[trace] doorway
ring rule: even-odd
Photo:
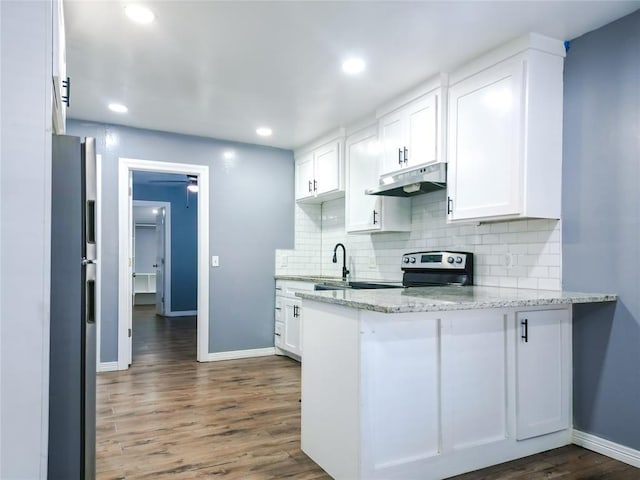
[[[171,305],[172,279],[171,253],[172,249],[171,238],[171,202],[152,200],[137,200],[134,184],[133,217],[133,290],[133,305],[155,305],[155,314],[162,316],[173,316]],[[195,315],[195,308],[189,314]],[[194,236],[198,234],[195,230]]]
[[[209,273],[208,266],[209,244],[209,167],[205,166],[124,158],[119,158],[118,177],[119,259],[118,288],[118,370],[128,369],[132,359],[132,300],[134,293],[133,271],[134,266],[133,225],[133,171],[182,174],[194,179],[198,187],[197,232],[197,305],[195,313],[197,330],[197,361],[209,361]]]

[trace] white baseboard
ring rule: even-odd
[[[169,317],[175,317],[192,316],[196,316],[197,314],[197,310],[193,310],[189,311],[176,311],[166,312],[166,316]]]
[[[209,353],[205,360],[206,361],[219,361],[239,359],[256,357],[267,356],[275,355],[275,347],[269,347],[267,348],[254,349],[246,350],[240,350],[223,352]]]
[[[97,366],[97,373],[101,372],[116,371],[118,370],[118,364],[117,360],[112,362],[100,362]]]
[[[574,444],[596,452],[617,460],[635,467],[640,468],[640,451],[610,441],[591,434],[585,433],[580,431],[574,430],[572,440]]]

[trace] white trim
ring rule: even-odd
[[[102,362],[98,363],[97,368],[98,366],[97,371],[98,373],[103,372],[115,371],[119,370],[119,366],[117,361],[112,361],[114,362]]]
[[[165,316],[170,317],[178,317],[193,316],[197,315],[197,311],[195,310],[191,310],[187,311],[174,311],[166,312]]]
[[[101,358],[100,354],[101,350],[101,314],[102,304],[101,299],[102,277],[102,256],[103,252],[102,247],[103,242],[102,235],[102,155],[98,154],[96,156],[96,224],[97,250],[96,254],[97,258],[96,267],[96,287],[95,297],[96,306],[95,319],[96,341],[96,371],[100,371],[101,362]]]
[[[275,347],[268,347],[266,348],[243,350],[229,351],[223,352],[209,353],[205,361],[220,361],[258,357],[275,355]]]
[[[118,364],[120,369],[128,369],[128,353],[129,345],[127,333],[127,320],[131,314],[130,290],[131,286],[128,277],[128,270],[126,266],[130,258],[128,250],[128,239],[130,235],[128,221],[128,181],[130,172],[134,170],[197,175],[199,188],[198,197],[198,248],[197,261],[198,265],[197,320],[197,361],[208,361],[209,331],[209,214],[209,167],[204,165],[185,164],[134,159],[119,157],[118,162],[118,191],[119,251],[118,258],[119,272],[118,295]]]
[[[573,430],[572,443],[630,465],[640,468],[640,451],[610,441],[578,430]]]
[[[165,208],[166,215],[165,220],[165,249],[164,256],[165,260],[164,281],[165,307],[164,315],[171,311],[171,258],[171,203],[164,201],[155,201],[133,200],[133,206],[147,206],[151,207],[158,206]],[[155,224],[152,225],[155,229]]]

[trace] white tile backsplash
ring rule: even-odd
[[[561,221],[548,219],[519,220],[477,225],[447,225],[445,217],[445,190],[412,197],[412,229],[408,233],[345,234],[344,198],[326,202],[321,205],[296,206],[296,229],[295,250],[277,250],[276,255],[276,272],[280,274],[341,275],[342,251],[338,251],[338,264],[331,263],[335,243],[343,243],[347,250],[348,267],[352,275],[363,278],[401,280],[400,260],[403,253],[422,250],[457,250],[474,252],[475,264],[475,284],[482,285],[551,289],[559,289],[561,284]]]

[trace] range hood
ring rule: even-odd
[[[445,188],[446,184],[446,163],[440,162],[432,165],[422,166],[382,175],[378,186],[364,191],[369,195],[381,195],[401,197],[406,197],[426,193],[440,189]]]

